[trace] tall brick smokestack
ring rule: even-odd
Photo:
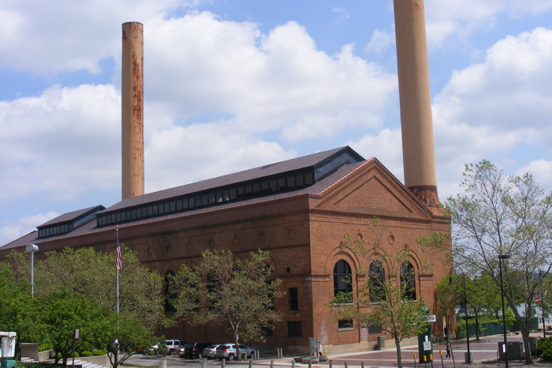
[[[144,159],[143,136],[143,24],[136,22],[127,22],[122,25],[122,141],[122,200],[144,194]]]
[[[424,0],[394,0],[395,25],[401,121],[405,185],[428,207],[438,207],[439,203],[436,182],[435,160],[428,63],[424,8]]]

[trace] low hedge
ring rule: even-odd
[[[546,338],[539,338],[538,343],[538,351],[539,357],[543,359],[545,361],[552,361],[552,337],[548,337]]]
[[[74,357],[76,358],[80,357],[79,353],[77,352],[75,352],[74,355],[70,354],[69,355],[70,358]],[[62,354],[59,352],[55,354],[55,358],[60,359],[62,359]]]

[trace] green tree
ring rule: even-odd
[[[4,281],[0,276],[0,296],[3,291],[3,281],[7,288],[6,295],[14,288],[21,291],[18,298],[5,299],[0,311],[11,308],[12,313],[4,313],[0,318],[7,321],[3,325],[18,333],[19,341],[34,342],[51,342],[66,359],[68,353],[67,338],[68,327],[62,331],[54,309],[46,318],[43,310],[51,305],[59,306],[60,310],[69,315],[68,320],[82,331],[78,344],[91,346],[112,352],[125,352],[116,356],[112,364],[118,365],[132,355],[137,345],[143,345],[153,341],[152,332],[163,317],[163,283],[160,275],[151,271],[139,262],[135,252],[123,247],[123,267],[120,271],[120,313],[116,314],[116,278],[115,257],[114,253],[98,252],[92,249],[76,249],[66,248],[59,252],[48,252],[45,259],[35,260],[35,298],[31,298],[29,281],[30,266],[28,254],[13,252],[0,264],[0,270],[4,270]],[[79,309],[75,309],[74,303],[81,303],[85,306],[90,305],[103,313],[97,314],[95,323],[87,322],[83,317],[79,317]],[[103,332],[99,334],[93,333],[100,324]],[[113,344],[115,340],[119,341],[118,351]],[[61,296],[66,296],[67,300],[57,300]],[[8,316],[17,316],[10,320]],[[86,324],[86,329],[80,329]],[[118,329],[125,324],[125,328]]]
[[[378,219],[376,218],[371,222],[370,227],[376,239],[372,245],[362,240],[354,240],[349,236],[345,236],[345,240],[341,246],[350,248],[367,266],[356,269],[355,274],[368,274],[368,282],[363,285],[359,285],[357,292],[340,293],[334,296],[330,305],[331,311],[338,320],[353,320],[356,328],[378,327],[392,335],[397,351],[398,368],[402,368],[401,341],[405,338],[415,336],[426,331],[428,326],[425,313],[422,308],[424,304],[422,299],[412,294],[412,282],[413,273],[404,278],[405,265],[412,259],[408,250],[397,253],[380,248],[379,241],[385,227],[378,225]]]
[[[135,319],[123,314],[118,315],[111,311],[107,317],[106,315],[103,333],[95,343],[95,347],[100,347],[110,353],[109,357],[111,365],[115,368],[124,363],[129,358],[136,353],[138,346],[149,346],[153,344],[154,340],[154,336],[147,330],[143,324],[137,323]]]
[[[94,343],[100,339],[105,329],[108,325],[108,320],[106,317],[109,312],[99,306],[92,300],[81,294],[73,293],[67,290],[60,289],[45,296],[36,297],[38,307],[40,307],[40,319],[48,329],[47,338],[52,345],[56,353],[56,364],[59,359],[63,359],[63,365],[67,365],[67,359],[72,356],[74,342],[76,350],[80,350],[80,346],[86,346]],[[74,330],[79,329],[79,340],[74,340]]]
[[[61,288],[65,288],[75,293],[85,295],[96,302],[103,308],[115,312],[117,308],[116,293],[116,276],[115,253],[98,252],[91,248],[76,249],[72,248],[66,248],[58,252],[47,252],[45,259],[36,262],[35,271],[35,295],[47,295]],[[164,316],[163,309],[163,279],[158,273],[150,271],[146,266],[140,263],[135,252],[122,245],[122,258],[123,268],[119,271],[120,283],[120,298],[119,305],[120,313],[128,317],[132,317],[152,332]]]
[[[269,263],[269,253],[265,251],[250,252],[250,258],[244,259],[235,258],[231,251],[222,250],[212,252],[208,250],[203,253],[202,263],[193,267],[182,265],[175,278],[178,297],[172,301],[179,316],[188,316],[193,314],[192,323],[221,323],[226,321],[229,326],[229,332],[234,338],[237,348],[238,360],[240,356],[238,338],[245,341],[254,340],[264,340],[263,328],[272,328],[274,322],[278,321],[282,318],[274,309],[274,300],[284,294],[278,289],[281,281],[273,278],[273,269]]]
[[[451,214],[453,239],[453,249],[456,266],[467,274],[486,277],[493,282],[487,283],[492,286],[487,290],[495,292],[500,289],[499,255],[510,255],[510,260],[503,260],[503,282],[505,299],[520,326],[526,351],[530,351],[529,338],[529,329],[531,317],[535,315],[534,300],[540,285],[540,278],[545,277],[550,273],[552,256],[552,196],[545,193],[534,181],[531,175],[517,176],[506,175],[489,161],[484,160],[478,163],[466,165],[462,185],[464,192],[448,199],[446,205]],[[526,354],[525,358],[527,365],[533,362],[531,354]],[[522,303],[526,316],[520,314],[518,307]]]
[[[474,323],[476,327],[476,340],[480,340],[481,330],[480,332],[481,324],[491,320],[496,320],[501,307],[499,296],[496,290],[489,291],[489,283],[491,280],[484,276],[473,276],[452,274],[450,277],[438,284],[437,291],[437,299],[438,301],[436,313],[442,313],[448,310],[453,310],[457,307],[462,307],[465,296],[468,315],[474,316]],[[463,324],[459,328],[465,328]]]
[[[36,300],[31,297],[30,288],[30,284],[25,280],[16,282],[16,280],[9,269],[0,271],[0,330],[13,332],[17,332],[16,345],[16,351],[19,351],[20,342],[31,342],[43,340],[47,335],[48,330],[41,320],[40,308],[37,307]]]

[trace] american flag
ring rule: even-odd
[[[118,270],[122,269],[121,252],[120,244],[119,239],[118,231],[118,227],[117,225],[116,234],[116,269]]]

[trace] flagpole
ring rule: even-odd
[[[119,288],[119,279],[120,259],[120,252],[119,235],[118,233],[119,229],[117,224],[116,227],[116,240],[117,238],[116,245],[117,249],[116,250],[116,255],[117,259],[116,266],[116,272],[117,300],[117,304],[116,309],[118,315],[119,313],[119,295],[120,297]]]

